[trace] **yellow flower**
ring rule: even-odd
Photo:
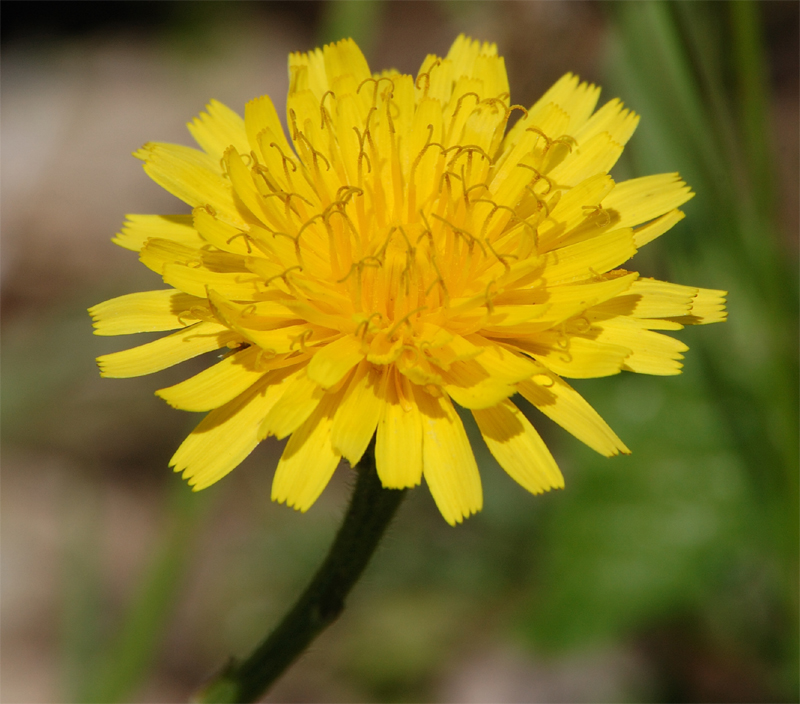
[[[357,463],[375,435],[377,472],[385,488],[413,487],[424,477],[444,518],[453,525],[482,507],[481,481],[469,442],[453,402],[471,411],[490,451],[513,478],[533,494],[564,486],[561,472],[535,429],[510,398],[516,393],[595,450],[607,456],[630,452],[598,414],[562,379],[600,377],[624,370],[657,375],[679,374],[684,344],[657,331],[724,320],[724,293],[657,281],[617,268],[684,217],[678,207],[694,195],[676,173],[615,182],[608,174],[639,121],[615,99],[594,111],[600,90],[567,73],[529,110],[511,103],[504,62],[494,46],[459,36],[445,58],[427,56],[416,79],[393,71],[373,75],[359,49],[350,39],[289,58],[288,141],[269,96],[246,104],[244,119],[215,100],[187,126],[202,150],[151,142],[136,153],[153,180],[193,208],[192,215],[130,215],[114,242],[133,251],[172,288],[122,296],[91,308],[98,335],[177,330],[167,337],[98,359],[104,377],[146,375],[207,352],[224,349],[221,362],[157,394],[177,408],[209,413],[170,460],[197,491],[230,473],[266,436],[289,437],[274,478],[272,498],[305,512],[317,499],[341,460]]]

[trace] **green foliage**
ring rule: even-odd
[[[728,290],[730,318],[726,324],[682,333],[691,348],[682,379],[631,378],[580,386],[635,452],[632,457],[608,462],[581,450],[572,457],[578,471],[568,477],[568,490],[548,519],[538,587],[527,608],[526,631],[539,646],[566,648],[634,636],[687,615],[716,647],[769,665],[761,687],[775,696],[795,696],[797,685],[797,450],[797,282],[782,250],[774,213],[775,195],[758,5],[749,3],[641,3],[618,3],[610,6],[615,38],[610,65],[610,91],[643,116],[623,165],[635,175],[678,170],[698,194],[686,207],[687,219],[651,246],[644,273],[687,284]],[[761,609],[746,608],[758,593]],[[659,407],[654,415],[644,410],[647,405]]]
[[[322,21],[318,31],[320,46],[347,38],[352,38],[369,58],[377,34],[376,27],[382,9],[379,0],[330,0],[324,4]]]
[[[91,665],[84,674],[84,678],[75,700],[81,702],[126,702],[144,680],[160,652],[162,639],[181,590],[192,545],[191,538],[209,505],[209,495],[199,496],[188,491],[178,478],[174,476],[165,526],[154,549],[150,563],[134,593],[114,636],[108,639],[106,647],[92,654]]]

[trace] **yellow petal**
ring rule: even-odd
[[[639,116],[629,110],[625,109],[621,101],[615,98],[606,103],[589,118],[584,125],[572,134],[580,146],[599,134],[606,133],[615,142],[624,146],[633,134],[639,122]]]
[[[405,141],[410,130],[416,108],[415,103],[415,93],[414,78],[410,75],[402,75],[395,73],[390,76],[394,85],[392,103],[397,109],[397,115],[392,117],[394,126],[401,140]]]
[[[382,409],[383,403],[378,394],[382,378],[384,372],[363,360],[356,369],[336,413],[331,432],[331,440],[334,450],[355,466],[361,458],[374,434]]]
[[[419,387],[414,387],[414,396],[422,418],[424,476],[436,504],[448,524],[455,525],[482,508],[482,491],[479,473],[464,427],[449,399],[445,395],[435,398]]]
[[[676,209],[669,212],[657,219],[643,226],[634,229],[634,242],[636,247],[639,248],[652,241],[666,232],[683,219],[686,215],[681,211]]]
[[[475,63],[480,55],[492,56],[496,56],[497,52],[496,44],[472,39],[461,33],[452,44],[445,58],[451,62],[453,67],[453,74],[455,78],[462,76],[472,76],[474,72]]]
[[[415,81],[415,97],[418,105],[422,99],[430,99],[436,101],[440,106],[448,102],[451,94],[454,79],[455,79],[453,62],[447,58],[443,59],[433,54],[428,54],[422,62]]]
[[[485,335],[487,330],[491,330],[502,329],[519,325],[534,320],[542,319],[546,314],[548,320],[550,319],[549,312],[551,306],[548,304],[541,305],[529,304],[523,304],[519,305],[494,305],[492,313],[488,316],[487,324],[482,327],[482,331]]]
[[[610,193],[602,200],[603,209],[616,211],[621,215],[616,227],[631,227],[652,220],[669,212],[691,199],[695,195],[677,173],[667,173],[647,176],[618,183]]]
[[[306,375],[307,368],[305,367],[293,373],[286,383],[282,395],[264,418],[259,431],[260,437],[264,438],[270,435],[275,435],[279,440],[292,433],[304,423],[315,410],[325,395],[325,391]]]
[[[401,154],[409,176],[407,191],[406,215],[412,223],[417,217],[417,212],[420,204],[425,202],[434,187],[438,193],[438,183],[434,182],[437,163],[441,157],[437,149],[423,150],[428,140],[437,141],[442,135],[442,110],[439,102],[431,98],[423,98],[418,104],[413,117],[409,139],[401,142]]]
[[[182,244],[197,247],[202,246],[203,242],[192,225],[192,217],[188,215],[162,215],[128,214],[121,230],[112,240],[116,244],[124,248],[134,251],[141,251],[148,239],[155,238],[173,240]]]
[[[704,289],[699,289],[692,302],[689,316],[678,318],[677,321],[684,324],[706,324],[724,321],[727,317],[727,313],[725,310],[725,300],[727,295],[727,291]]]
[[[175,385],[156,391],[157,395],[174,407],[193,412],[209,411],[224,405],[248,389],[265,375],[266,371],[260,368],[259,361],[260,349],[252,346],[228,356],[211,367],[188,379]]]
[[[608,172],[616,162],[621,154],[625,145],[635,130],[639,120],[638,115],[624,109],[620,100],[614,99],[606,104],[586,121],[583,126],[571,134],[577,145],[567,157],[549,173],[550,178],[561,184],[574,185],[598,172]]]
[[[337,383],[360,361],[365,357],[361,339],[352,335],[345,335],[337,340],[327,344],[316,353],[309,364],[308,371],[309,378],[322,387],[329,388]]]
[[[568,130],[570,134],[575,132],[593,112],[600,94],[600,89],[592,84],[581,82],[578,76],[567,73],[544,95],[547,100],[556,104],[572,117]],[[536,104],[544,103],[544,99]],[[535,114],[535,108],[530,111]]]
[[[259,133],[265,130],[269,130],[286,156],[291,155],[291,150],[285,136],[278,114],[270,97],[265,95],[250,101],[245,105],[245,114],[244,123],[250,150],[261,154],[261,145],[258,138]]]
[[[202,266],[189,266],[182,264],[168,263],[163,263],[161,274],[164,281],[182,291],[198,297],[207,297],[209,289],[229,299],[249,301],[264,290],[262,279],[256,275],[249,272],[223,272],[211,271],[207,268]]]
[[[335,412],[341,400],[343,391],[336,393],[329,393],[308,420],[293,433],[285,448],[274,477],[272,488],[272,500],[285,504],[302,512],[311,507],[328,483],[341,458],[340,454],[334,450],[331,440],[331,431]]]
[[[251,172],[245,165],[238,151],[231,146],[225,153],[223,158],[230,181],[236,195],[241,201],[255,220],[265,224],[270,222],[269,208],[256,187]]]
[[[528,110],[528,116],[519,119],[507,136],[505,142],[506,146],[517,141],[528,126],[540,126],[544,112],[548,110],[549,106],[556,106],[569,118],[564,127],[565,134],[572,134],[584,124],[591,114],[597,102],[600,92],[599,87],[580,81],[579,77],[567,72]],[[550,136],[557,137],[562,134],[556,134]]]
[[[487,339],[475,333],[462,339],[474,348],[481,350],[481,354],[475,360],[495,378],[510,383],[514,383],[531,375],[535,369],[527,358],[492,340]],[[468,349],[462,346],[457,336],[451,344],[459,343],[459,349]]]
[[[306,178],[310,179],[320,198],[327,203],[333,200],[338,188],[343,185],[339,172],[331,166],[329,156],[323,153],[317,148],[312,149],[313,145],[324,145],[329,139],[320,126],[320,114],[321,96],[307,90],[296,93],[290,93],[287,97],[287,108],[289,115],[289,129],[295,149],[306,169]],[[295,182],[302,181],[298,177]]]
[[[360,102],[356,96],[351,94],[346,94],[339,97],[336,104],[337,110],[336,128],[338,141],[347,174],[344,178],[349,178],[351,183],[359,183],[359,169],[363,170],[367,168],[359,157],[361,151],[359,135],[365,122],[361,114]]]
[[[140,261],[146,266],[160,275],[168,264],[180,263],[182,265],[200,265],[200,254],[199,249],[173,240],[150,238],[141,250],[140,255]],[[199,294],[201,298],[203,294]]]
[[[216,290],[235,300],[251,300],[255,294],[264,290],[263,280],[256,274],[247,269],[242,258],[228,253],[213,253],[197,249],[172,241],[153,238],[149,240],[140,253],[140,260],[151,269],[161,275],[165,282],[189,294],[202,298],[207,297],[209,289]]]
[[[205,488],[219,480],[242,462],[257,445],[260,439],[257,432],[261,419],[279,396],[281,389],[279,377],[273,376],[264,379],[225,405],[209,413],[179,447],[169,463],[176,472],[183,472],[183,476],[196,491]]]
[[[232,110],[220,102],[212,99],[206,107],[206,112],[202,112],[191,122],[186,125],[194,138],[210,157],[219,162],[226,149],[233,145],[239,150],[245,153],[249,151],[244,122],[241,117]]]
[[[205,303],[205,300],[171,289],[127,294],[96,305],[89,309],[95,328],[95,334],[104,336],[173,330],[187,326],[180,316],[194,307]]]
[[[642,277],[627,292],[591,309],[591,314],[604,318],[619,316],[628,316],[635,319],[665,319],[677,325],[704,324],[723,321],[726,317],[725,306],[726,291],[702,289]],[[668,326],[661,329],[681,329]]]
[[[575,186],[599,172],[608,172],[619,158],[623,150],[623,145],[617,142],[607,133],[603,132],[595,135],[578,145],[559,165],[552,169],[548,175],[552,180],[561,185],[570,186]]]
[[[597,306],[595,310],[599,313],[615,313],[628,315],[639,318],[661,318],[681,316],[688,314],[691,307],[691,301],[697,293],[698,289],[648,278],[639,278],[625,294],[608,301],[605,305]],[[620,308],[620,302],[629,303],[624,308]]]
[[[547,263],[543,276],[550,286],[560,283],[568,283],[590,278],[603,274],[620,265],[632,257],[635,253],[632,230],[628,228],[615,230],[584,241],[554,250],[547,254]]]
[[[311,90],[319,99],[329,88],[325,67],[323,51],[320,47],[306,53],[298,52],[289,53],[289,67],[290,79],[289,94],[305,90]]]
[[[384,331],[379,331],[372,339],[367,357],[367,360],[375,364],[384,365],[389,364],[397,360],[402,353],[403,339],[399,337],[395,340],[389,339]]]
[[[486,98],[494,98],[510,94],[508,80],[504,57],[496,55],[496,45],[491,45],[495,51],[494,55],[483,52],[476,58],[472,74],[483,83],[483,90]],[[498,143],[492,146],[490,153],[494,153],[499,145],[499,138]],[[502,138],[504,133],[500,130],[497,137]]]
[[[444,381],[443,388],[452,399],[462,407],[472,409],[480,409],[492,406],[516,393],[513,385],[505,383],[491,377],[475,360],[467,362],[455,362],[448,371],[442,371],[441,376]]]
[[[476,145],[488,154],[493,154],[496,147],[495,142],[495,132],[504,125],[504,112],[499,110],[495,106],[487,104],[477,106],[471,113],[464,126],[460,140],[462,144]]]
[[[593,84],[585,82],[580,82],[576,76],[573,89],[558,98],[558,104],[570,117],[570,121],[565,130],[565,134],[574,134],[583,126],[593,113],[602,90]]]
[[[383,410],[377,427],[376,450],[376,465],[378,474],[384,487],[395,489],[417,486],[421,482],[423,471],[423,436],[421,416],[409,383],[392,368],[384,377],[383,394]]]
[[[474,409],[493,406],[514,393],[514,383],[529,377],[537,370],[535,364],[521,355],[478,335],[473,335],[466,338],[456,336],[443,350],[453,349],[461,358],[454,361],[441,371],[445,391],[462,407]]]
[[[193,207],[211,206],[220,217],[232,224],[243,225],[244,219],[234,202],[231,185],[222,175],[220,164],[204,153],[194,149],[177,145],[158,143],[148,143],[134,155],[145,161],[144,170],[152,179],[166,190]]]
[[[593,282],[583,282],[573,285],[560,285],[545,290],[521,291],[512,293],[507,299],[520,301],[520,308],[530,308],[541,307],[545,309],[533,320],[505,325],[488,325],[483,329],[483,334],[494,337],[507,338],[529,335],[553,328],[558,324],[594,306],[603,311],[615,301],[626,301],[625,312],[631,312],[633,304],[631,301],[639,300],[638,296],[629,297],[617,295],[630,290],[639,274],[631,273]],[[541,300],[548,301],[542,306],[530,305]],[[614,303],[614,311],[623,304]],[[502,310],[506,306],[498,306],[495,310]],[[527,297],[529,302],[526,307],[523,303]],[[597,305],[607,301],[605,305]]]
[[[541,374],[528,381],[521,382],[518,386],[519,393],[530,403],[577,438],[602,455],[609,457],[621,453],[630,454],[629,450],[602,418],[579,393],[557,376]]]
[[[505,186],[507,180],[521,181],[524,185],[530,183],[531,173],[528,169],[518,168],[523,159],[532,152],[535,145],[540,139],[540,135],[530,131],[523,131],[517,127],[525,120],[523,116],[513,128],[519,132],[519,138],[507,144],[506,151],[499,156],[493,166],[493,176],[491,182],[491,190],[496,193],[502,186],[509,192],[519,192],[518,188]],[[508,202],[507,198],[503,198],[503,202]]]
[[[528,420],[512,402],[506,401],[493,407],[472,412],[489,450],[504,470],[516,481],[534,495],[555,488],[563,488],[564,481],[560,471],[550,452],[537,432]]]
[[[632,352],[628,348],[587,339],[578,335],[563,336],[556,332],[541,334],[530,340],[515,340],[517,345],[558,375],[570,378],[595,378],[617,374],[621,371],[627,357]]]
[[[278,188],[288,192],[296,192],[312,202],[319,203],[319,197],[317,193],[303,175],[297,158],[292,147],[288,143],[282,129],[276,132],[269,128],[263,128],[256,136],[259,147],[258,153],[265,166],[266,172]]]
[[[134,348],[97,357],[97,361],[103,377],[125,378],[149,374],[169,367],[204,353],[218,349],[242,338],[223,326],[215,323],[201,322],[173,334]]]
[[[234,326],[244,337],[263,349],[269,354],[282,354],[303,348],[303,340],[314,341],[318,338],[323,337],[325,333],[320,331],[316,326],[305,324],[285,325],[273,330],[264,331],[242,326]]]
[[[329,84],[333,84],[338,77],[349,74],[353,76],[357,85],[371,77],[371,72],[362,52],[353,40],[348,38],[325,46],[323,50],[324,65]]]
[[[605,172],[588,178],[567,192],[560,200],[549,216],[543,220],[538,229],[539,241],[539,252],[549,251],[560,240],[565,238],[568,233],[588,218],[587,207],[600,204],[607,195],[615,189],[614,181]]]
[[[270,354],[284,354],[297,349],[302,350],[305,343],[323,337],[325,333],[315,326],[302,323],[298,324],[292,312],[279,304],[272,304],[268,301],[262,304],[243,305],[234,303],[212,290],[207,296],[217,316],[245,339],[257,345]]]
[[[242,230],[219,220],[204,208],[196,208],[193,212],[193,226],[200,238],[206,242],[224,251],[240,255],[251,254],[253,249]]]
[[[625,358],[623,369],[636,372],[657,375],[674,375],[680,373],[682,365],[678,360],[683,358],[682,352],[689,349],[684,343],[662,334],[642,329],[631,321],[623,317],[617,317],[608,320],[594,321],[591,330],[585,334],[591,336],[593,341],[621,346],[630,350],[630,354]]]

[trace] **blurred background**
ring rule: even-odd
[[[6,702],[181,702],[231,654],[245,655],[280,617],[320,563],[345,509],[352,476],[346,467],[305,516],[269,502],[271,478],[281,447],[270,440],[221,483],[195,495],[166,468],[171,454],[200,417],[167,408],[152,392],[193,374],[190,364],[141,379],[100,380],[93,359],[131,345],[131,339],[92,337],[87,307],[107,298],[162,286],[134,255],[109,243],[126,213],[186,213],[182,204],[148,180],[131,153],[149,139],[192,144],[184,125],[213,97],[241,112],[246,101],[267,92],[281,107],[287,88],[286,54],[350,35],[360,42],[374,70],[390,67],[415,74],[426,53],[444,54],[459,31],[496,43],[506,59],[514,102],[529,105],[566,70],[598,83],[642,115],[641,125],[613,174],[618,178],[678,170],[697,192],[682,223],[638,254],[630,268],[678,283],[729,290],[729,323],[677,333],[690,347],[682,377],[621,376],[575,383],[633,450],[633,456],[604,460],[540,415],[533,417],[564,471],[568,489],[535,498],[512,483],[476,439],[485,490],[485,510],[454,530],[443,522],[425,488],[412,492],[343,616],[281,680],[267,701],[652,702],[797,702],[798,688],[798,8],[797,2],[364,2],[2,2],[2,700]]]

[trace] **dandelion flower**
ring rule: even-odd
[[[98,335],[176,331],[155,341],[98,359],[104,377],[130,377],[149,374],[211,351],[225,352],[209,369],[156,393],[176,408],[208,414],[174,454],[170,464],[197,490],[213,484],[237,466],[266,437],[289,438],[274,476],[272,498],[304,512],[316,501],[342,458],[357,464],[374,436],[377,473],[386,488],[412,487],[425,480],[443,517],[453,525],[482,507],[481,480],[456,404],[472,413],[489,449],[509,475],[533,494],[564,486],[563,478],[549,450],[512,396],[518,395],[603,456],[630,452],[619,438],[564,378],[603,377],[623,370],[656,375],[678,374],[685,345],[661,332],[724,320],[724,292],[666,283],[620,268],[636,251],[684,218],[679,207],[694,195],[676,173],[662,174],[616,183],[609,174],[639,120],[616,99],[595,110],[600,90],[568,73],[528,110],[511,102],[504,62],[494,45],[459,36],[445,58],[427,56],[416,78],[393,71],[374,74],[351,39],[289,57],[288,140],[269,96],[247,103],[243,118],[216,100],[187,126],[201,149],[151,142],[136,152],[151,179],[193,208],[191,215],[130,215],[114,242],[135,252],[170,288],[121,296],[91,308]]]

